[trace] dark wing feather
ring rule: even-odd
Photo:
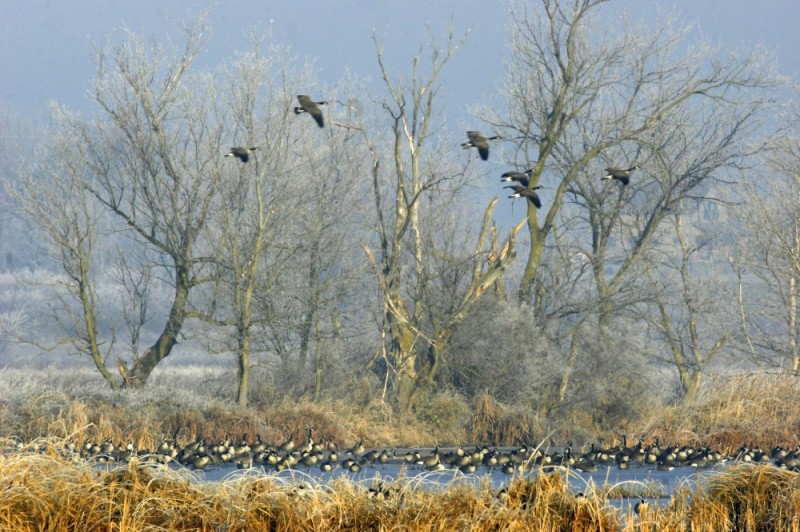
[[[314,104],[314,107],[308,111],[309,113],[314,119],[320,128],[324,127],[324,117],[322,112],[316,104]]]

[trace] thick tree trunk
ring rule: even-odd
[[[238,347],[238,374],[237,403],[240,407],[246,407],[248,403],[249,386],[250,376],[250,354],[249,350],[250,344],[250,338],[249,331],[244,330],[240,332],[240,339]]]
[[[173,348],[177,343],[177,337],[181,330],[185,321],[190,285],[189,273],[187,269],[179,266],[176,270],[176,278],[175,297],[165,326],[155,343],[146,350],[141,356],[136,359],[130,368],[123,362],[119,365],[125,387],[137,388],[145,385],[151,373],[160,362],[170,354]]]
[[[680,379],[683,392],[680,401],[682,403],[690,403],[696,399],[700,388],[702,372],[698,371],[687,371],[680,371]]]

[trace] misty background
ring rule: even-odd
[[[188,88],[174,115],[212,118],[202,135],[174,126],[209,151],[186,158],[187,198],[217,193],[192,251],[197,284],[190,287],[188,316],[174,336],[175,348],[152,368],[155,380],[173,366],[219,367],[220,393],[240,402],[284,394],[322,399],[354,392],[408,406],[419,390],[443,390],[470,401],[484,394],[542,415],[588,408],[609,423],[633,414],[632,398],[667,401],[693,396],[708,376],[757,371],[798,371],[797,281],[800,277],[797,197],[797,94],[800,6],[791,0],[670,2],[620,0],[600,4],[592,13],[587,51],[619,36],[687,26],[669,59],[687,57],[708,43],[711,63],[725,67],[754,54],[726,79],[732,90],[718,95],[723,107],[688,107],[665,122],[619,138],[582,163],[581,150],[632,126],[628,115],[604,130],[620,103],[608,94],[565,130],[557,152],[537,174],[542,205],[536,227],[548,227],[544,215],[562,193],[564,205],[543,237],[542,263],[534,276],[525,268],[536,232],[519,225],[531,208],[524,199],[510,200],[499,175],[536,165],[544,145],[543,124],[556,124],[546,101],[525,115],[524,64],[517,29],[536,26],[537,2],[271,2],[239,1],[213,5],[192,1],[127,3],[7,1],[0,29],[0,366],[107,367],[109,382],[134,384],[142,355],[165,334],[180,268],[132,222],[106,215],[114,209],[114,196],[137,185],[112,183],[116,174],[142,172],[158,158],[132,162],[121,132],[158,136],[158,123],[136,128],[137,110],[128,125],[115,132],[94,97],[126,94],[112,68],[117,57],[161,47],[180,52],[187,38],[181,28],[208,9]],[[421,147],[420,178],[403,209],[393,210],[399,172],[391,149],[396,135],[410,134],[390,119],[401,111],[432,121]],[[70,225],[69,212],[93,227],[89,300],[96,306],[97,358],[93,360],[80,305],[81,268],[59,246],[53,232]],[[459,146],[467,129],[502,135],[485,163]],[[309,117],[289,112],[300,93],[327,100],[325,130],[318,131]],[[412,57],[420,57],[419,81],[436,91],[433,112],[413,108]],[[391,224],[419,207],[416,235],[395,235],[400,257],[390,257]],[[637,164],[631,187],[601,180],[605,167]],[[108,188],[86,186],[88,210],[70,210],[77,188],[100,174]],[[261,149],[247,165],[223,156],[227,149],[250,142]],[[260,78],[274,99],[248,108],[250,95],[262,96]],[[253,296],[253,319],[244,326],[242,300]],[[165,216],[151,236],[184,223]],[[97,53],[105,53],[108,78],[98,76]],[[63,184],[56,178],[72,172],[78,181]],[[400,159],[411,168],[416,155],[404,152]],[[242,401],[242,377],[253,370]],[[641,105],[630,116],[643,116],[652,110]],[[256,212],[266,217],[255,221],[242,215]],[[393,99],[392,88],[408,99]]]

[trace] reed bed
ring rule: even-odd
[[[164,466],[145,466],[133,463],[126,468],[104,470],[85,462],[75,463],[57,455],[36,453],[14,453],[0,457],[0,529],[20,531],[114,530],[125,531],[175,530],[228,531],[271,530],[279,531],[324,530],[615,530],[618,517],[600,499],[574,496],[558,475],[545,476],[536,481],[517,479],[501,494],[494,493],[488,484],[479,487],[462,485],[441,489],[423,489],[418,481],[403,479],[376,488],[347,480],[339,480],[326,485],[309,482],[294,483],[264,475],[247,475],[216,483],[199,482],[189,471],[176,471]]]
[[[760,373],[725,377],[721,376],[711,377],[695,400],[661,408],[647,416],[631,432],[645,435],[650,438],[659,437],[662,442],[676,442],[710,446],[731,453],[742,445],[766,448],[777,445],[792,448],[797,444],[797,436],[800,431],[800,378],[787,374]]]
[[[639,517],[639,530],[714,531],[724,530],[794,532],[800,530],[800,483],[798,473],[762,465],[739,465],[711,475],[693,490],[686,488],[678,490],[665,508],[648,510]]]
[[[26,441],[42,437],[111,438],[118,443],[132,438],[139,448],[150,448],[165,436],[175,436],[182,441],[191,441],[202,435],[215,440],[225,435],[260,434],[265,441],[283,441],[293,433],[299,442],[310,426],[320,435],[331,436],[341,445],[349,445],[363,438],[368,447],[409,447],[473,443],[502,445],[537,444],[544,438],[562,444],[570,439],[579,445],[602,441],[607,446],[618,445],[627,434],[629,446],[641,438],[650,443],[659,437],[660,443],[706,445],[732,454],[741,446],[795,448],[800,427],[800,380],[790,375],[765,373],[710,378],[694,401],[648,409],[619,427],[599,427],[574,415],[567,420],[545,418],[519,406],[504,405],[485,393],[477,397],[471,405],[454,393],[440,393],[430,397],[423,410],[399,416],[380,400],[349,401],[329,399],[319,402],[285,399],[241,408],[208,392],[213,386],[188,387],[189,376],[183,385],[165,386],[155,383],[140,390],[112,391],[97,383],[97,377],[89,371],[65,380],[62,374],[8,368],[0,370],[0,388],[8,390],[0,400],[0,436],[14,436]]]
[[[31,531],[111,530],[116,531],[207,531],[400,530],[609,531],[760,530],[793,531],[800,529],[800,485],[797,474],[768,466],[735,466],[712,476],[693,489],[680,489],[666,506],[643,509],[637,516],[630,512],[623,515],[608,504],[607,491],[589,486],[586,492],[577,495],[568,489],[567,479],[558,474],[542,475],[535,479],[516,477],[499,494],[487,483],[476,485],[461,484],[435,487],[424,478],[402,478],[390,483],[360,483],[344,479],[321,485],[312,479],[292,481],[266,475],[246,474],[216,483],[199,481],[191,471],[132,463],[127,468],[104,469],[86,462],[76,462],[53,453],[17,452],[0,455],[0,530]]]

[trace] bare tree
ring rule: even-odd
[[[533,169],[529,185],[546,184],[554,190],[551,202],[543,207],[542,220],[535,206],[528,205],[528,226],[531,244],[520,288],[521,301],[530,301],[547,239],[559,222],[558,217],[580,178],[585,178],[587,168],[599,172],[589,177],[600,180],[602,166],[633,167],[649,154],[645,147],[659,148],[681,134],[679,130],[654,132],[667,119],[677,128],[681,118],[717,106],[737,114],[748,125],[764,99],[747,92],[767,86],[766,68],[756,52],[744,58],[719,58],[717,53],[704,44],[681,53],[684,32],[674,32],[668,24],[644,31],[621,24],[612,33],[594,14],[606,0],[543,0],[537,9],[518,4],[513,10],[512,58],[507,83],[508,116],[487,112],[485,119],[503,132],[515,144],[516,162]],[[660,192],[661,214],[655,214],[653,225],[697,183],[691,176],[679,183],[671,183]],[[635,245],[645,249],[649,238],[645,232]],[[604,166],[591,164],[600,157]],[[599,276],[598,288],[607,283]],[[730,133],[735,138],[740,134],[735,128]],[[710,120],[706,127],[716,127]]]
[[[514,143],[514,164],[532,169],[529,187],[544,185],[549,191],[541,210],[528,205],[529,253],[520,284],[519,299],[533,304],[538,316],[566,320],[562,325],[563,348],[567,351],[557,397],[565,403],[577,367],[581,366],[581,340],[591,319],[597,321],[600,344],[610,345],[610,338],[604,338],[613,322],[653,297],[642,266],[665,219],[679,211],[684,198],[702,199],[707,182],[724,180],[728,169],[737,167],[754,149],[748,145],[759,125],[769,102],[764,90],[772,84],[768,67],[757,52],[743,58],[714,59],[717,52],[702,44],[686,53],[680,50],[686,30],[674,31],[668,23],[644,32],[623,22],[611,36],[597,14],[604,0],[542,0],[537,9],[518,4],[512,11],[514,57],[508,71],[508,116],[488,111],[483,118]],[[600,179],[616,172],[621,179]],[[545,257],[556,262],[553,268],[543,262]]]
[[[800,114],[795,106],[793,113],[780,131],[774,134],[759,158],[759,169],[742,172],[745,177],[756,172],[765,179],[748,179],[742,193],[743,201],[734,220],[741,233],[737,253],[731,258],[738,271],[740,284],[739,301],[744,348],[751,360],[761,365],[784,367],[795,374],[800,373],[800,323],[797,318],[800,304],[800,208],[796,200],[800,194],[800,150],[798,146]]]
[[[314,396],[322,393],[323,337],[334,334],[327,315],[347,295],[352,263],[346,258],[355,254],[358,242],[351,223],[358,213],[357,198],[362,197],[356,179],[360,163],[356,153],[347,153],[346,140],[330,122],[325,130],[310,126],[309,121],[297,118],[292,111],[297,94],[314,84],[308,67],[296,68],[288,50],[273,46],[263,51],[258,43],[252,51],[241,55],[218,75],[216,92],[220,95],[217,120],[225,125],[227,136],[239,144],[253,148],[246,163],[231,159],[222,162],[224,179],[214,207],[209,229],[214,283],[205,289],[190,315],[219,326],[208,342],[213,351],[234,351],[238,367],[238,404],[247,405],[254,354],[263,351],[262,363],[269,359],[280,359],[279,372],[294,390],[303,389],[309,379],[301,378],[310,372]],[[313,368],[306,368],[312,358]]]
[[[289,222],[281,223],[283,213],[276,212],[277,199],[289,199],[280,193],[288,178],[289,129],[291,80],[280,78],[286,68],[286,54],[277,48],[264,50],[256,44],[252,51],[241,55],[212,82],[219,101],[214,110],[214,121],[224,126],[226,143],[255,148],[246,162],[233,158],[223,160],[222,153],[229,148],[221,146],[217,148],[219,172],[224,178],[213,206],[209,231],[209,253],[215,257],[213,271],[213,287],[206,301],[198,301],[191,315],[231,331],[222,335],[221,344],[235,353],[237,362],[237,403],[242,406],[247,405],[250,382],[253,335],[258,323],[265,318],[255,312],[256,293],[262,287],[265,258],[273,239]],[[292,201],[288,208],[296,207],[297,201]]]
[[[423,67],[421,53],[413,58],[410,80],[393,79],[383,60],[382,51],[378,45],[378,62],[388,95],[381,103],[389,123],[388,154],[384,153],[362,124],[357,125],[372,153],[372,181],[376,220],[377,254],[369,244],[364,247],[377,279],[382,300],[387,342],[374,360],[383,360],[394,406],[402,411],[411,405],[416,390],[433,382],[454,330],[465,318],[472,307],[497,281],[514,256],[514,237],[522,223],[512,230],[507,241],[495,246],[497,253],[491,254],[492,245],[488,240],[495,200],[487,208],[469,257],[452,258],[453,262],[460,261],[471,273],[459,287],[458,296],[434,315],[428,314],[433,308],[432,289],[441,272],[434,270],[435,260],[444,250],[432,233],[447,234],[446,224],[469,226],[462,216],[446,217],[460,197],[456,194],[466,176],[463,170],[448,164],[443,145],[434,140],[439,75],[454,53],[455,45],[451,32],[446,48],[432,46],[429,64]]]
[[[677,257],[673,260],[662,254],[656,272],[652,261],[646,265],[648,278],[655,285],[652,314],[644,316],[664,342],[670,354],[668,362],[676,368],[680,380],[682,401],[690,401],[696,398],[705,372],[731,338],[736,321],[721,308],[731,308],[732,294],[725,289],[725,279],[731,279],[730,270],[726,276],[723,270],[730,267],[726,260],[715,268],[709,268],[712,239],[695,228],[686,228],[684,218],[680,213],[670,216],[678,249]]]
[[[97,369],[112,388],[117,389],[120,384],[105,364],[113,346],[113,340],[104,345],[98,318],[98,301],[96,287],[98,280],[97,253],[98,242],[102,243],[102,211],[84,186],[89,153],[69,136],[69,128],[64,126],[76,119],[65,111],[56,109],[53,114],[57,129],[49,137],[49,146],[39,154],[36,164],[21,175],[21,185],[13,191],[16,204],[28,217],[53,261],[58,264],[65,275],[59,282],[61,290],[56,290],[50,306],[51,316],[61,327],[65,335],[64,340],[80,353],[89,356]],[[39,343],[41,336],[37,333],[36,337],[26,340]]]
[[[203,46],[206,38],[205,16],[185,29],[185,41],[181,50],[166,50],[156,44],[149,50],[142,39],[130,34],[125,42],[112,48],[98,51],[93,97],[102,113],[95,122],[74,118],[64,128],[74,141],[85,145],[86,157],[82,184],[142,248],[152,252],[155,263],[168,277],[174,291],[167,318],[155,342],[134,358],[132,365],[120,358],[118,366],[126,386],[142,386],[159,362],[168,356],[177,342],[187,316],[190,290],[204,281],[203,267],[210,259],[199,253],[199,245],[220,178],[217,165],[220,127],[209,120],[207,109],[213,108],[213,93],[202,92],[203,77],[191,78],[189,69]]]

